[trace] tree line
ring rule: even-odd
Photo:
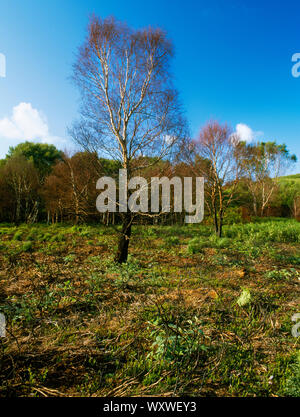
[[[220,235],[224,218],[231,222],[246,220],[252,216],[279,216],[299,218],[300,204],[300,178],[295,177],[279,178],[287,164],[295,159],[289,154],[285,146],[271,142],[252,144],[241,142],[235,145],[227,125],[222,126],[215,122],[210,122],[201,131],[198,139],[193,142],[194,148],[185,161],[176,160],[172,164],[169,160],[154,161],[149,158],[140,158],[135,164],[148,164],[147,170],[142,168],[137,172],[150,182],[152,176],[164,176],[168,178],[205,177],[205,220],[214,224],[216,232]],[[80,152],[69,155],[56,149],[54,145],[26,142],[10,148],[6,158],[0,161],[0,222],[31,223],[40,221],[51,223],[64,222],[79,223],[100,222],[107,225],[120,223],[122,219],[119,213],[99,213],[96,208],[96,200],[99,192],[96,188],[97,180],[104,175],[115,178],[117,183],[120,166],[120,162],[110,159],[99,158],[96,153]],[[140,224],[184,224],[185,213],[173,212],[174,198],[171,187],[171,212],[136,216],[134,220]]]

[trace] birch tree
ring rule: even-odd
[[[152,156],[151,165],[165,158],[171,159],[178,148],[179,139],[185,135],[185,125],[177,93],[173,86],[169,69],[170,59],[173,55],[172,46],[166,35],[160,28],[151,28],[136,30],[112,18],[103,19],[93,16],[89,23],[86,39],[79,51],[74,67],[73,77],[80,90],[82,101],[80,121],[74,124],[70,132],[75,142],[90,152],[97,152],[100,157],[105,157],[119,162],[122,168],[127,170],[128,181],[137,172],[150,166],[146,156]],[[122,229],[115,260],[120,263],[126,262],[133,218],[132,212],[122,212]],[[137,161],[142,161],[140,165]]]
[[[191,154],[195,157],[195,162],[191,165],[196,174],[204,177],[205,181],[205,200],[208,210],[213,218],[215,230],[216,234],[220,237],[222,236],[223,221],[225,212],[233,199],[240,176],[240,164],[236,154],[236,147],[238,139],[227,125],[222,125],[215,121],[209,121],[202,129],[198,137],[194,142]]]
[[[285,173],[286,169],[296,162],[297,159],[295,155],[291,155],[285,144],[280,145],[275,142],[260,142],[251,144],[247,144],[244,142],[240,142],[237,148],[238,157],[240,161],[245,179],[252,197],[253,211],[256,216],[259,214],[263,216],[267,207],[271,202],[275,194],[275,190],[278,189],[278,183],[277,179]]]

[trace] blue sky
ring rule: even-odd
[[[89,14],[93,12],[103,17],[111,15],[137,28],[151,25],[163,27],[173,41],[176,53],[172,65],[176,86],[180,93],[191,127],[192,135],[196,135],[200,128],[208,119],[215,118],[221,122],[227,122],[235,129],[237,125],[240,132],[248,139],[275,140],[279,143],[286,143],[291,151],[300,159],[300,78],[291,77],[292,55],[300,52],[300,32],[299,27],[300,3],[296,1],[217,0],[205,1],[154,0],[147,2],[136,0],[63,0],[0,0],[0,52],[6,56],[6,78],[0,78],[0,158],[4,157],[10,145],[15,145],[27,138],[54,143],[62,149],[72,146],[67,136],[67,128],[78,115],[79,97],[76,89],[69,79],[72,73],[72,65],[77,48],[83,41]],[[300,162],[294,172],[300,172]]]

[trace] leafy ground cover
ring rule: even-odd
[[[300,311],[299,301],[300,297],[300,224],[292,220],[274,220],[263,222],[225,226],[223,239],[217,239],[208,226],[198,225],[172,226],[134,226],[130,258],[126,265],[117,266],[112,261],[116,245],[117,232],[113,227],[95,226],[41,225],[0,225],[0,311],[5,314],[7,322],[7,338],[0,338],[0,396],[143,396],[147,395],[248,396],[300,396],[300,371],[299,340],[292,335],[292,316]]]

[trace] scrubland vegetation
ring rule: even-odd
[[[189,125],[170,70],[173,47],[165,32],[159,28],[133,29],[113,18],[102,19],[92,15],[88,26],[85,41],[79,49],[73,68],[73,80],[79,88],[81,101],[78,120],[67,130],[76,145],[76,153],[58,151],[55,146],[27,141],[11,148],[0,164],[0,312],[6,319],[6,337],[0,337],[0,397],[42,396],[300,396],[299,338],[292,334],[295,324],[292,318],[299,311],[300,250],[300,175],[285,177],[297,159],[284,144],[277,144],[273,138],[255,142],[243,141],[231,127],[214,120],[208,121],[195,138],[191,137]],[[185,224],[185,215],[191,211],[176,198],[186,194],[191,204],[204,194],[204,221],[199,224]],[[141,209],[141,189],[147,204],[153,176],[169,184],[160,197],[158,185],[157,209]],[[186,177],[204,185],[204,191],[180,188]],[[139,177],[135,190],[119,177],[119,169],[126,171],[128,182]],[[115,194],[108,193],[108,184],[97,180],[108,176]],[[139,210],[128,210],[128,201],[134,197]],[[103,206],[100,210],[97,204],[101,188]]]
[[[137,395],[270,396],[300,396],[300,367],[298,339],[292,336],[292,315],[299,312],[300,246],[300,225],[296,220],[282,219],[262,219],[253,223],[224,225],[224,238],[217,238],[211,227],[204,225],[166,226],[134,226],[131,253],[127,262],[121,265],[112,262],[117,242],[117,232],[113,226],[52,224],[19,225],[0,224],[0,267],[1,310],[7,316],[7,338],[1,338],[0,396],[133,396]]]

